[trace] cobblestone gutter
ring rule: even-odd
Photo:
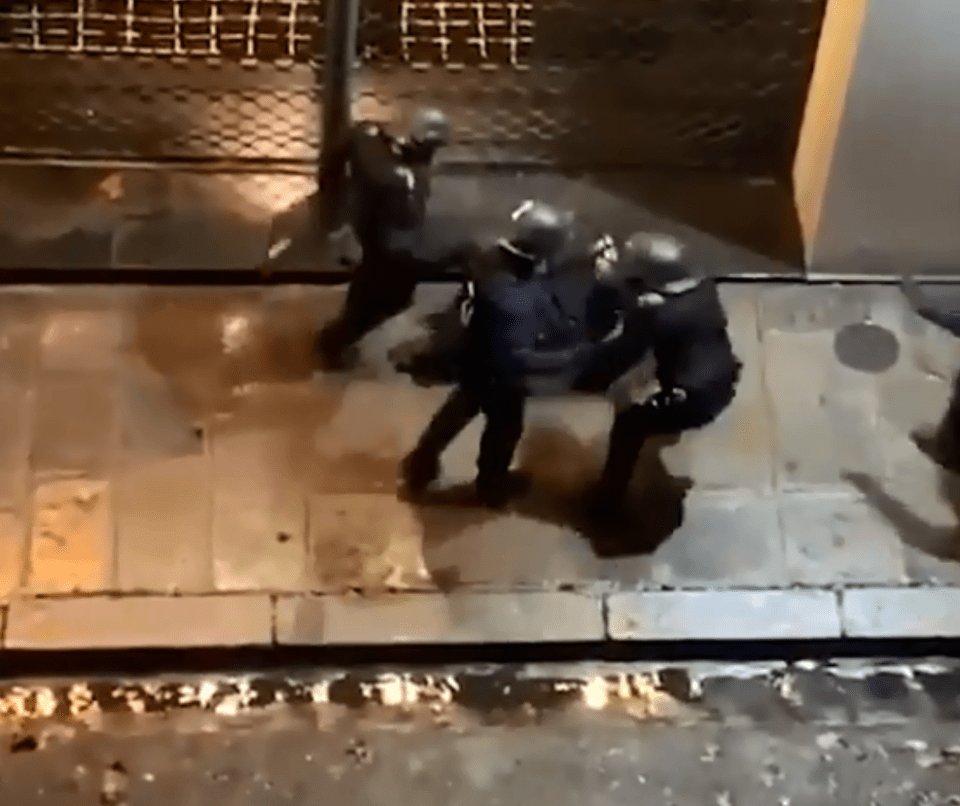
[[[738,664],[698,663],[684,665],[614,664],[595,663],[498,666],[460,666],[417,671],[376,671],[289,674],[181,676],[142,680],[97,679],[5,684],[0,687],[0,717],[4,731],[18,731],[31,724],[65,719],[93,723],[112,716],[193,712],[228,718],[292,708],[319,714],[342,711],[389,712],[449,720],[465,715],[532,715],[576,709],[619,712],[640,720],[763,722],[779,719],[828,724],[896,724],[919,717],[948,721],[960,719],[960,663],[948,659],[918,663],[858,661]]]
[[[64,680],[5,686],[0,689],[0,794],[4,802],[62,804],[236,803],[240,805],[415,802],[423,804],[482,803],[628,804],[746,806],[773,804],[777,806],[954,806],[958,803],[960,667],[950,661],[860,662],[761,664],[470,666],[411,671],[173,677],[136,680]]]

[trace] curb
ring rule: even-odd
[[[503,644],[623,644],[645,642],[879,639],[960,639],[960,588],[873,587],[841,590],[720,590],[642,591],[593,594],[571,591],[390,593],[377,596],[274,596],[262,593],[191,596],[104,596],[14,599],[0,609],[3,650],[42,651],[259,647],[429,646]]]

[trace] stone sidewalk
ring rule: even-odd
[[[946,636],[960,636],[960,566],[956,534],[957,478],[940,473],[911,442],[910,430],[940,417],[957,353],[954,341],[907,312],[893,288],[730,284],[722,288],[745,373],[735,404],[716,424],[642,457],[633,497],[634,521],[618,533],[595,534],[583,524],[578,503],[602,461],[611,414],[610,402],[596,397],[537,401],[518,458],[533,479],[533,491],[508,512],[492,513],[473,506],[469,489],[480,426],[471,427],[445,456],[443,488],[417,507],[397,499],[396,468],[446,391],[413,384],[392,362],[424,337],[424,317],[449,302],[451,286],[424,287],[414,308],[366,341],[359,367],[348,375],[314,376],[309,349],[312,331],[341,303],[343,288],[13,288],[0,293],[0,599],[5,649],[284,644],[325,644]],[[863,322],[885,327],[889,345]]]

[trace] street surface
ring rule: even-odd
[[[20,689],[20,719],[14,717],[16,693],[7,688],[0,703],[4,740],[0,755],[0,802],[6,804],[163,806],[268,806],[292,804],[471,806],[536,804],[619,806],[941,806],[960,803],[960,739],[956,669],[933,661],[911,666],[849,662],[840,668],[753,666],[647,670],[590,666],[513,670],[437,671],[414,682],[401,674],[306,680],[273,685],[261,677],[252,689],[213,678],[71,683],[69,715],[37,720],[23,719],[23,713],[49,710],[59,694],[39,684]],[[141,693],[158,689],[180,692],[161,707]],[[110,690],[129,707],[104,705]]]
[[[0,607],[6,649],[509,642],[956,636],[960,627],[960,565],[957,552],[957,477],[940,471],[911,439],[915,428],[937,422],[945,408],[956,361],[956,340],[911,314],[895,288],[729,284],[722,288],[735,348],[746,368],[730,410],[706,429],[648,447],[637,466],[628,517],[614,529],[597,529],[583,518],[581,503],[604,458],[612,404],[599,395],[539,400],[531,408],[516,464],[531,476],[532,490],[502,513],[478,507],[471,490],[481,423],[476,421],[450,446],[436,491],[414,503],[398,492],[398,466],[448,391],[444,385],[416,383],[397,367],[430,342],[431,322],[450,303],[453,285],[423,286],[414,307],[366,339],[351,373],[316,374],[311,349],[313,333],[342,303],[343,288],[12,287],[0,294]]]

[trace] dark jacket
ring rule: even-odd
[[[690,393],[707,392],[719,385],[734,384],[741,364],[734,354],[728,331],[728,322],[714,281],[708,278],[678,281],[660,290],[639,296],[637,312],[644,322],[655,357],[657,380],[663,390],[682,389]]]
[[[566,254],[550,267],[535,267],[517,256],[496,247],[483,255],[480,270],[474,272],[474,291],[473,312],[466,333],[466,364],[488,379],[522,388],[533,395],[554,395],[569,391],[582,370],[582,363],[591,343],[606,334],[615,323],[616,315],[609,309],[616,301],[595,278],[592,265],[583,252]]]
[[[423,223],[430,189],[430,170],[434,150],[415,149],[398,141],[378,124],[363,121],[353,126],[344,140],[335,151],[331,164],[331,176],[346,170],[349,174],[350,221],[365,250],[388,247],[392,231],[415,229]],[[321,178],[321,191],[326,190]]]

